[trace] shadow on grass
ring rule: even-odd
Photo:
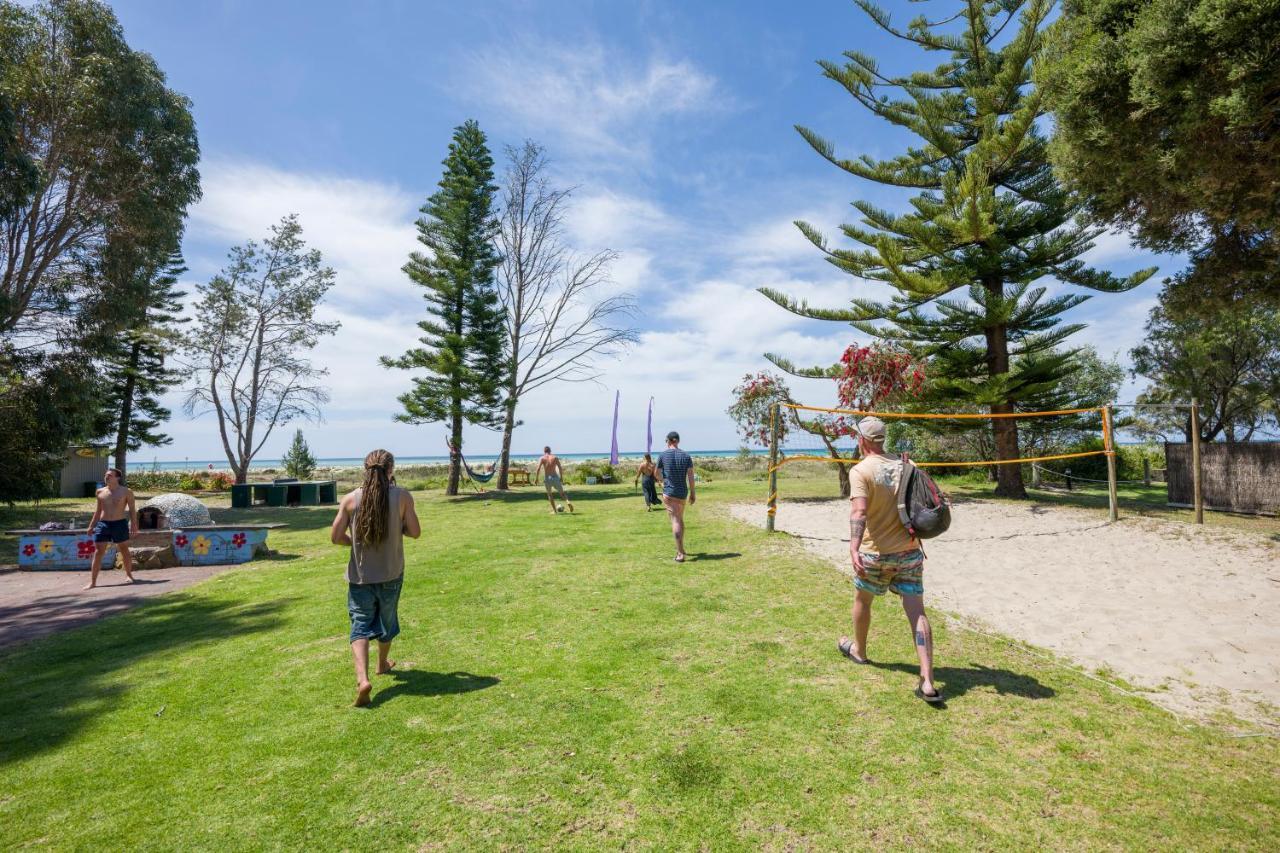
[[[1031,699],[1047,699],[1056,695],[1056,691],[1052,688],[1042,684],[1034,677],[1003,669],[987,667],[979,664],[968,667],[939,666],[934,668],[935,681],[941,684],[945,699],[954,699],[976,688],[992,687],[999,694]],[[898,663],[884,663],[872,660],[871,665],[881,669],[918,675],[919,668],[916,664]]]
[[[485,689],[500,683],[500,679],[493,676],[482,676],[460,671],[445,673],[429,671],[422,671],[396,668],[391,673],[394,683],[386,689],[375,692],[369,707],[375,707],[390,701],[398,696],[420,696],[424,697],[459,694]]]
[[[99,715],[114,712],[134,685],[118,674],[140,660],[175,648],[269,630],[280,623],[280,614],[292,600],[284,598],[249,605],[182,597],[164,597],[140,603],[127,613],[8,652],[0,660],[0,682],[6,686],[0,693],[0,767],[61,745]]]
[[[693,553],[688,555],[693,561],[712,561],[738,558],[743,555],[738,552],[726,552],[722,553]]]

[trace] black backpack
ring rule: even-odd
[[[910,462],[903,453],[899,475],[897,494],[897,506],[900,520],[912,536],[919,539],[933,538],[945,532],[949,527],[951,520],[950,503],[928,474]]]

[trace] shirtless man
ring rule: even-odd
[[[562,481],[563,473],[563,467],[558,457],[552,454],[550,446],[545,446],[543,455],[540,459],[533,477],[534,484],[537,484],[538,474],[545,470],[545,476],[544,480],[546,493],[550,504],[552,514],[556,515],[557,511],[553,489],[558,489],[560,496],[564,501],[570,513],[574,512],[573,507],[564,490]]]
[[[122,473],[116,468],[107,469],[104,479],[105,486],[96,492],[97,506],[88,527],[88,533],[94,536],[95,550],[91,566],[91,579],[85,590],[96,587],[101,565],[109,545],[114,544],[119,552],[127,583],[133,583],[131,556],[127,542],[137,531],[137,520],[134,494],[122,484]]]

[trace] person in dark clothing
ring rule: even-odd
[[[657,471],[663,481],[663,492],[662,501],[668,512],[676,545],[675,562],[685,563],[684,534],[685,530],[684,517],[686,502],[691,505],[696,502],[693,462],[689,454],[679,448],[680,435],[672,430],[667,435],[667,448],[659,457],[656,464]]]
[[[651,511],[653,507],[662,505],[656,493],[656,467],[650,454],[646,453],[633,482],[633,487],[637,482],[642,485],[645,501],[646,511]]]

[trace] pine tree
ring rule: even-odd
[[[305,440],[301,429],[297,429],[291,445],[282,460],[283,465],[287,475],[291,477],[304,480],[313,476],[316,465],[315,457],[311,453]]]
[[[492,160],[483,132],[473,119],[455,129],[438,189],[421,209],[418,239],[429,251],[413,253],[403,269],[414,283],[424,288],[428,318],[420,322],[421,345],[396,358],[383,357],[384,366],[410,370],[425,369],[427,375],[413,377],[414,388],[398,398],[405,410],[397,419],[409,423],[447,422],[450,429],[450,467],[446,494],[458,494],[463,421],[492,429],[502,425],[502,382],[510,369],[505,348],[505,316],[495,288],[495,269],[502,260],[493,245],[499,226],[492,207],[496,191]]]
[[[889,14],[868,0],[855,0],[876,25],[901,40],[951,57],[935,69],[898,77],[882,74],[873,57],[851,50],[844,65],[820,61],[824,76],[842,85],[863,108],[919,137],[921,142],[891,160],[837,158],[833,145],[808,128],[796,128],[821,156],[853,176],[889,186],[916,190],[909,213],[897,214],[862,201],[853,204],[862,214],[861,225],[845,224],[840,230],[862,248],[830,248],[814,226],[798,221],[798,227],[837,267],[858,278],[888,283],[896,292],[887,303],[858,297],[849,310],[820,310],[768,288],[761,292],[782,306],[805,317],[851,322],[858,331],[905,346],[930,361],[930,405],[1012,413],[1059,381],[1069,369],[1073,350],[1057,346],[1083,326],[1060,323],[1059,315],[1090,297],[1075,292],[1051,297],[1036,282],[1046,277],[1100,292],[1122,292],[1137,286],[1155,271],[1146,269],[1125,279],[1087,268],[1079,259],[1099,232],[1075,223],[1080,203],[1061,188],[1051,172],[1038,123],[1045,111],[1038,91],[1031,87],[1031,64],[1039,49],[1050,0],[968,0],[950,21],[934,23],[919,17],[903,29],[892,24]],[[1017,420],[997,417],[991,426],[996,459],[1019,457]],[[1019,465],[999,465],[997,495],[1026,497]],[[1017,24],[1017,33],[996,46],[1009,24]]]
[[[175,289],[179,278],[186,271],[181,254],[173,252],[159,265],[143,263],[130,269],[136,281],[126,288],[137,301],[138,312],[124,330],[106,342],[100,371],[111,383],[105,388],[93,433],[114,440],[115,467],[125,472],[127,454],[144,446],[164,446],[173,440],[158,429],[172,416],[170,410],[159,403],[159,396],[182,379],[182,374],[166,364],[167,358],[179,347],[178,326],[189,321],[181,316],[184,293]]]

